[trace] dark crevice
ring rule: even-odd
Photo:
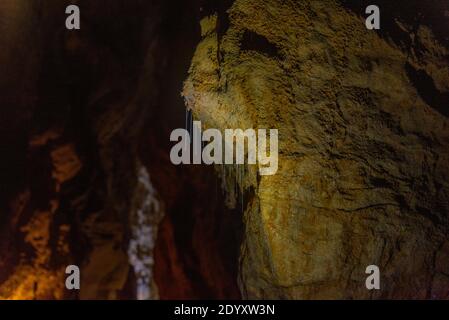
[[[368,0],[361,0],[357,1],[349,0],[340,0],[343,6],[351,10],[364,19],[368,16],[365,12],[367,6],[374,4],[378,6],[380,10],[380,14],[381,26],[380,30],[376,30],[380,36],[391,40],[402,47],[406,48],[413,44],[411,36],[416,30],[416,26],[422,24],[430,27],[437,40],[445,46],[449,46],[449,35],[447,31],[449,4],[448,0],[433,0],[432,5],[420,0],[409,0],[405,6],[402,1],[380,0],[375,2]],[[399,27],[398,22],[400,22],[411,28],[410,33],[406,32]]]
[[[277,47],[268,40],[267,38],[247,29],[243,35],[241,43],[241,50],[250,50],[259,52],[271,57],[281,58]]]
[[[417,90],[421,98],[432,108],[443,116],[448,117],[449,115],[449,92],[442,92],[436,88],[435,84],[433,80],[425,71],[421,70],[417,70],[407,62],[406,67],[407,76]]]

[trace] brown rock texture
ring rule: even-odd
[[[449,121],[449,4],[445,1],[376,1],[381,9],[381,31],[365,29],[365,1],[335,0],[194,0],[190,1],[140,0],[0,0],[0,299],[237,299],[241,298],[308,299],[449,298]],[[174,166],[170,160],[170,131],[185,125],[186,106],[206,128],[279,129],[279,169],[274,176],[260,176],[256,166],[243,165],[203,166]],[[73,263],[81,268],[81,291],[68,291],[65,287],[65,267]],[[81,30],[70,31],[65,28],[65,6],[76,3],[81,9]],[[365,289],[366,269],[370,265],[380,266],[382,290]]]
[[[225,6],[213,8],[201,21],[202,39],[197,47],[183,91],[187,106],[206,128],[275,128],[279,130],[279,171],[273,176],[258,176],[256,166],[241,168],[226,166],[226,189],[231,191],[229,204],[235,207],[239,188],[244,190],[244,239],[241,246],[239,280],[244,298],[296,299],[341,298],[449,298],[449,272],[447,259],[449,215],[449,130],[448,123],[449,65],[448,24],[442,15],[449,10],[447,2],[418,3],[414,1],[398,6],[381,1],[383,25],[395,32],[366,30],[364,16],[357,15],[366,7],[349,5],[350,1],[312,1],[238,0]],[[370,265],[378,265],[381,273],[381,290],[367,290],[365,268]],[[436,17],[443,21],[438,30]]]

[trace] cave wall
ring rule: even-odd
[[[239,0],[228,3],[225,8],[213,7],[201,21],[202,39],[197,47],[183,91],[187,106],[206,128],[262,128],[279,130],[279,170],[273,176],[258,176],[257,166],[227,167],[226,190],[243,189],[245,205],[244,216],[245,231],[240,253],[239,285],[244,298],[294,299],[345,298],[449,298],[448,183],[449,132],[448,127],[449,55],[447,19],[448,3],[443,1],[395,3],[380,0],[382,27],[379,32],[365,29],[364,5],[348,1],[316,1]],[[367,290],[365,268],[370,265],[380,266],[382,290]],[[235,207],[237,194],[231,191],[229,204]]]
[[[237,0],[209,1],[76,1],[82,9],[82,30],[71,33],[64,28],[64,8],[75,1],[2,0],[0,4],[0,143],[2,154],[0,161],[0,299],[29,299],[242,298],[308,299],[325,298],[449,298],[448,179],[448,146],[449,46],[446,1],[397,3],[377,0],[382,10],[382,29],[368,32],[363,21],[366,2],[328,0],[320,1]],[[260,176],[256,166],[173,166],[169,160],[171,129],[185,126],[185,107],[207,128],[275,128],[279,130],[279,170],[274,176]],[[65,265],[79,264],[82,275],[81,292],[65,291]],[[380,266],[382,291],[367,291],[365,267],[374,264]],[[139,279],[150,286],[140,292]]]

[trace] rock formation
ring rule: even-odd
[[[449,134],[448,121],[449,73],[448,2],[437,0],[430,4],[415,0],[399,3],[383,0],[376,1],[381,9],[381,30],[365,29],[365,1],[233,0],[152,1],[140,0],[52,1],[2,0],[0,4],[0,142],[3,151],[0,160],[0,299],[176,299],[247,298],[306,299],[449,298]],[[175,166],[169,161],[171,130],[184,126],[186,108],[208,128],[274,128],[279,130],[279,170],[273,176],[260,176],[255,165]],[[80,5],[82,18],[81,31],[65,30],[65,7],[70,4]],[[71,264],[81,266],[81,291],[65,290],[65,267]],[[365,289],[366,269],[370,265],[380,266],[382,290]]]
[[[202,39],[197,47],[183,92],[188,108],[209,128],[279,128],[279,170],[274,176],[258,176],[256,168],[249,166],[244,169],[243,179],[236,178],[240,169],[232,168],[226,189],[233,190],[236,182],[245,190],[244,237],[240,254],[240,288],[245,298],[296,299],[340,298],[449,298],[448,185],[449,130],[447,117],[449,104],[449,50],[447,34],[436,32],[438,23],[448,25],[442,16],[449,4],[443,1],[430,5],[413,1],[405,4],[416,16],[406,16],[408,11],[380,0],[384,32],[368,31],[358,10],[366,7],[338,1],[281,1],[237,0],[223,10],[217,8],[201,19]],[[365,268],[370,265],[378,265],[381,271],[382,290],[367,291]]]

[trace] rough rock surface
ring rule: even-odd
[[[410,11],[421,13],[419,22],[401,13],[403,9],[383,11],[384,23],[395,27],[395,34],[366,30],[364,19],[344,1],[310,1],[238,0],[226,7],[215,8],[201,21],[202,39],[197,47],[183,92],[188,107],[207,128],[277,128],[279,132],[279,170],[274,176],[257,176],[257,168],[247,165],[244,171],[228,166],[227,190],[244,189],[245,210],[244,215],[245,233],[240,255],[240,288],[245,298],[449,298],[449,215],[449,129],[448,125],[449,55],[447,19],[444,38],[429,21],[449,10],[447,2],[423,3],[409,1]],[[381,291],[365,289],[366,266],[378,265],[381,272]],[[232,191],[230,204],[236,206],[236,193]]]
[[[0,299],[135,299],[138,284],[151,285],[137,295],[146,298],[238,298],[237,273],[243,298],[449,298],[448,181],[448,105],[449,86],[447,1],[376,1],[382,8],[382,29],[378,32],[365,30],[363,1],[308,1],[252,0],[192,1],[102,0],[90,1],[0,0],[0,182]],[[258,176],[256,166],[225,166],[215,168],[227,195],[226,202],[210,167],[174,167],[169,159],[171,129],[184,126],[184,106],[179,94],[195,46],[196,50],[183,93],[188,106],[207,128],[279,128],[280,168],[275,176]],[[65,6],[76,3],[82,7],[82,30],[70,33],[64,28]],[[65,265],[78,264],[82,273],[81,292],[68,292],[64,287]],[[367,291],[365,268],[373,263],[381,267],[381,291]],[[197,6],[201,6],[201,39],[195,23]],[[240,241],[241,210],[245,229]],[[236,251],[241,240],[240,262]]]

